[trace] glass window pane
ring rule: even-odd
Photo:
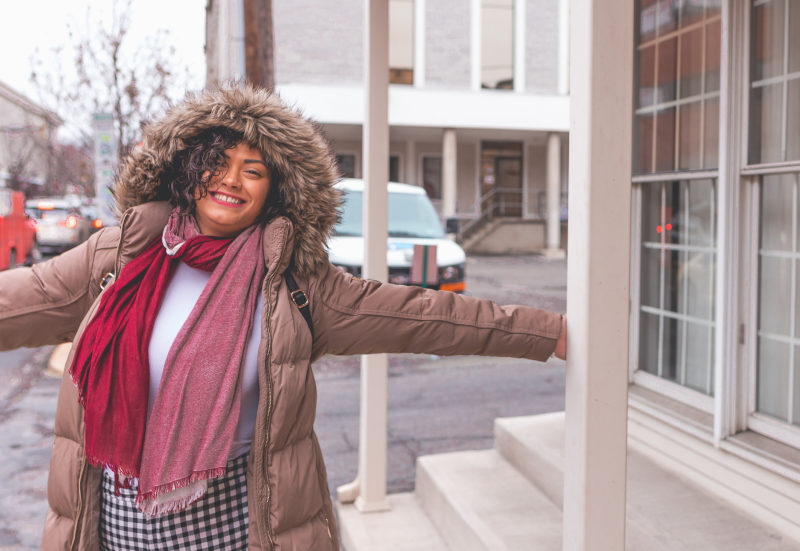
[[[793,424],[800,426],[800,346],[795,346],[794,351],[794,377],[793,400]]]
[[[675,29],[677,25],[678,9],[679,0],[659,0],[658,10],[656,18],[656,25],[658,34],[662,35]]]
[[[703,167],[709,169],[718,167],[719,135],[719,98],[705,99],[704,123]]]
[[[686,187],[686,182],[672,182],[665,184],[665,198],[664,217],[665,225],[664,230],[665,239],[668,243],[675,244],[686,244],[687,241],[684,229],[684,210],[686,206],[685,195]]]
[[[713,321],[714,285],[714,267],[712,254],[707,253],[689,253],[686,264],[681,272],[681,278],[685,280],[686,290],[686,300],[688,307],[688,315],[709,321]]]
[[[655,100],[655,46],[649,46],[638,50],[638,73],[639,81],[638,88],[639,92],[636,98],[637,102],[637,107],[648,106],[653,104]]]
[[[751,89],[749,141],[750,148],[749,155],[749,163],[757,163],[776,162],[782,160],[781,149],[782,127],[783,127],[782,112],[783,84],[779,83]]]
[[[658,45],[658,67],[657,80],[658,96],[656,100],[659,103],[671,101],[676,98],[677,64],[677,37],[660,42]]]
[[[658,354],[659,332],[659,317],[655,315],[645,312],[641,312],[640,317],[640,329],[639,363],[638,368],[646,372],[658,375]]]
[[[686,323],[686,359],[685,364],[686,386],[707,394],[711,394],[710,373],[713,369],[709,354],[711,343],[711,328],[703,325],[692,323]]]
[[[706,16],[710,18],[711,17],[717,17],[721,15],[721,10],[722,0],[706,0]]]
[[[773,0],[773,1],[754,7],[752,15],[751,44],[751,80],[754,82],[782,74],[783,70],[785,0]]]
[[[414,38],[413,20],[414,6],[413,0],[390,0],[389,5],[389,54],[390,82],[400,84],[413,84],[413,62],[414,54],[413,50]]]
[[[643,218],[642,222],[643,228],[643,242],[659,243],[662,241],[661,226],[663,224],[662,197],[663,184],[649,184],[642,187],[642,206]]]
[[[714,185],[712,180],[698,180],[688,185],[689,201],[689,220],[688,224],[689,244],[696,246],[712,246],[714,242],[714,231],[712,213],[714,210]]]
[[[760,260],[759,330],[767,333],[785,336],[790,336],[790,295],[792,283],[792,260],[785,258],[777,258],[762,256]]]
[[[702,49],[703,47],[703,34],[704,28],[701,26],[680,35],[680,58],[681,62],[680,77],[680,96],[684,98],[697,95],[702,92],[703,65]]]
[[[513,61],[514,35],[513,0],[483,0],[481,10],[481,24],[482,28],[481,57],[482,71],[481,80],[483,88],[513,89]]]
[[[652,162],[653,155],[652,148],[653,144],[654,118],[653,114],[642,114],[635,117],[634,132],[634,151],[633,155],[634,167],[634,173],[639,174],[651,173],[653,169]]]
[[[441,199],[442,175],[442,161],[441,157],[423,157],[423,186],[427,194],[430,199]]]
[[[789,2],[789,29],[791,30],[789,34],[788,57],[788,72],[792,73],[800,71],[800,32],[796,31],[800,28],[800,4],[795,0]]]
[[[788,82],[787,93],[787,118],[788,124],[786,124],[786,161],[793,161],[800,160],[800,79],[795,79]]]
[[[681,105],[679,109],[680,124],[679,149],[679,159],[678,170],[685,170],[698,169],[702,167],[701,146],[701,129],[703,121],[702,116],[701,101],[697,101]]]
[[[663,309],[673,312],[685,313],[683,287],[686,283],[686,275],[683,270],[682,259],[684,253],[681,251],[666,251],[664,258],[664,297]]]
[[[681,349],[679,340],[680,334],[677,320],[665,317],[663,321],[662,368],[661,377],[669,380],[676,381],[678,377],[680,354]]]
[[[763,176],[761,188],[761,217],[760,246],[762,250],[781,251],[792,251],[792,223],[794,194],[794,175]]]
[[[640,43],[648,41],[655,37],[656,15],[658,8],[657,0],[642,0],[638,2],[639,6],[638,31],[639,34],[637,42]]]
[[[659,110],[656,115],[656,170],[657,172],[674,170],[675,164],[675,107]]]
[[[779,418],[784,421],[788,419],[789,365],[789,355],[790,349],[788,344],[761,337],[759,343],[758,362],[759,360],[758,374],[757,411]]]
[[[642,304],[656,308],[660,308],[660,288],[661,266],[661,259],[662,251],[658,249],[644,248],[642,252],[641,283],[640,299]]]
[[[680,26],[682,27],[696,23],[704,18],[704,4],[705,0],[682,0],[680,11]]]
[[[705,87],[706,92],[718,91],[720,86],[720,59],[721,37],[721,21],[718,19],[706,25],[705,48],[706,48]]]

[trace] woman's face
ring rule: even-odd
[[[225,151],[226,161],[226,171],[211,182],[206,195],[201,198],[195,195],[196,207],[195,215],[201,234],[219,237],[233,237],[257,221],[264,208],[270,188],[270,180],[269,171],[259,150],[252,148],[244,142],[238,145]]]

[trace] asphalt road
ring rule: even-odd
[[[391,492],[413,490],[415,459],[421,454],[492,447],[493,421],[496,417],[534,414],[563,409],[564,364],[554,359],[545,364],[513,359],[466,357],[443,358],[421,355],[391,355],[389,371],[388,452],[388,488]],[[38,550],[46,507],[46,480],[53,435],[52,427],[59,381],[42,373],[52,347],[0,353],[0,481],[0,550]],[[357,468],[359,389],[359,359],[354,357],[327,357],[314,364],[319,396],[316,428],[326,460],[332,494],[337,486],[353,479]],[[533,256],[469,258],[467,263],[468,293],[506,304],[521,304],[565,312],[566,262],[548,261]]]

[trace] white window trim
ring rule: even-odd
[[[414,0],[414,17],[413,22],[414,44],[414,50],[413,85],[418,88],[425,87],[426,77],[426,0]]]
[[[662,378],[656,375],[639,370],[633,373],[632,383],[653,391],[690,406],[706,413],[713,414],[714,410],[714,398],[689,388]]]
[[[470,86],[471,90],[476,91],[481,90],[481,64],[482,60],[481,49],[482,44],[481,35],[482,26],[481,5],[481,0],[470,0],[470,57],[471,63]]]

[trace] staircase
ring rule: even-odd
[[[494,449],[432,455],[418,458],[415,492],[389,495],[391,511],[361,514],[351,505],[337,505],[343,547],[347,551],[504,551],[557,550],[561,548],[563,488],[563,412],[528,417],[495,420],[495,445]],[[629,450],[628,469],[627,549],[638,551],[661,551],[709,549],[774,551],[800,549],[797,544],[637,452]]]

